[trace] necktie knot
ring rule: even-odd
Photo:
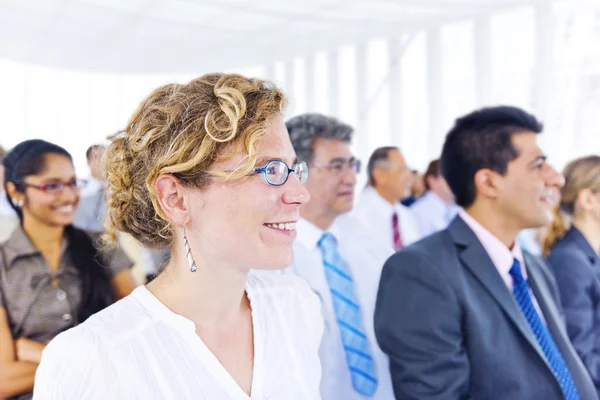
[[[337,248],[337,240],[333,234],[326,232],[325,232],[320,239],[318,243],[318,246],[323,250],[328,250]]]
[[[515,284],[519,284],[526,280],[524,279],[522,273],[521,266],[520,262],[516,259],[514,259],[513,263],[509,272],[512,277],[513,277]]]

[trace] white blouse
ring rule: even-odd
[[[193,322],[171,311],[147,290],[145,286],[138,287],[131,295],[93,316],[82,324],[57,336],[44,350],[41,364],[37,371],[34,389],[34,400],[160,399],[229,400],[304,400],[321,399],[319,392],[321,369],[318,353],[323,327],[319,301],[305,281],[298,277],[261,274],[249,276],[245,290],[251,303],[254,334],[254,365],[251,397],[243,391],[198,336]]]

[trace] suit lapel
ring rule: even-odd
[[[535,258],[524,252],[524,256],[528,274],[528,283],[543,314],[546,325],[552,336],[556,344],[561,348],[559,341],[568,342],[564,329],[561,314],[553,300],[554,298],[549,287],[547,285],[543,276],[543,272]]]
[[[581,398],[589,398],[589,394],[585,395],[588,389],[594,387],[594,384],[586,369],[571,343],[566,331],[560,311],[555,303],[555,299],[548,285],[548,280],[544,278],[543,266],[536,257],[525,252],[523,253],[528,273],[528,282],[542,312],[546,321],[546,325],[551,334],[553,339],[569,368],[578,389]],[[592,392],[594,397],[596,392]]]
[[[544,361],[549,368],[546,358],[521,310],[503,281],[491,259],[475,235],[464,221],[458,216],[451,224],[448,229],[456,244],[459,249],[459,256],[463,264],[480,283],[498,304],[512,323]]]

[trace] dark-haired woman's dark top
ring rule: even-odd
[[[573,226],[567,233],[554,247],[549,255],[548,260],[553,269],[560,292],[561,300],[565,314],[568,334],[577,352],[589,371],[600,395],[600,258],[582,233]]]
[[[11,332],[14,339],[25,337],[38,342],[46,343],[62,332],[78,324],[77,313],[81,299],[82,289],[78,272],[67,253],[68,239],[63,240],[60,263],[58,269],[52,272],[45,258],[33,245],[21,227],[18,226],[6,242],[0,244],[0,304],[6,311]],[[131,267],[133,263],[121,249],[115,248],[102,254],[108,267],[106,271],[110,279],[120,272]],[[88,233],[93,242],[98,243],[100,233]],[[33,398],[31,393],[12,398],[20,400]]]

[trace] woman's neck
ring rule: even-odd
[[[588,217],[580,215],[575,215],[572,221],[572,225],[580,231],[595,251],[600,255],[600,226],[592,217]]]
[[[23,216],[22,227],[35,248],[42,252],[49,251],[53,251],[61,247],[64,234],[64,226],[50,226],[40,222],[26,214]]]
[[[245,293],[247,271],[237,270],[227,266],[214,263],[209,264],[197,258],[197,272],[191,273],[186,259],[174,253],[171,261],[160,275],[148,285],[148,289],[164,304],[172,311],[191,320],[199,327],[210,327],[215,329],[237,323],[240,317],[250,310],[250,305]]]

